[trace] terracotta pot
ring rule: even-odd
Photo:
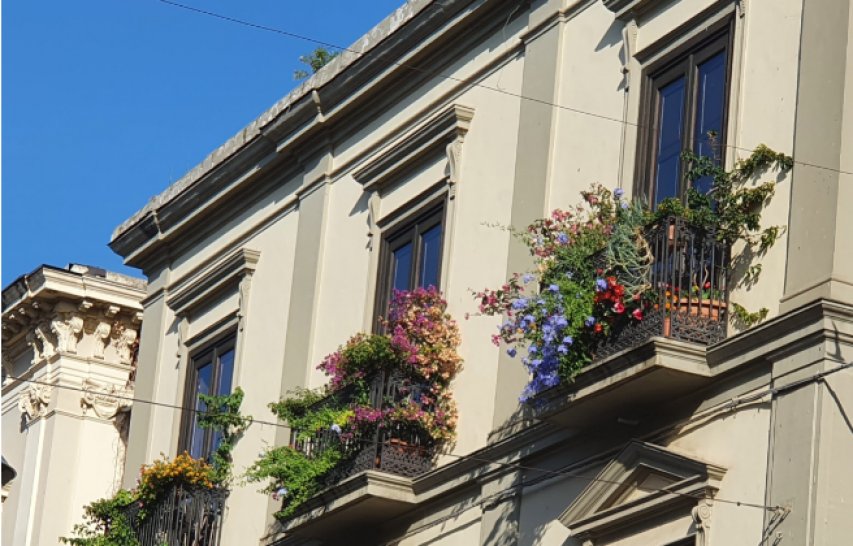
[[[702,299],[692,299],[685,297],[681,297],[672,303],[671,313],[678,313],[687,314],[690,316],[698,316],[715,320],[719,320],[721,310],[727,309],[727,304],[724,300],[708,298]],[[663,335],[667,337],[671,335],[671,314],[667,313],[664,317],[663,324]]]

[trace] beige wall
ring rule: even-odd
[[[352,108],[317,84],[316,114],[269,151],[261,165],[229,173],[236,186],[245,177],[245,189],[216,197],[240,204],[200,222],[199,229],[170,232],[161,244],[164,251],[130,259],[151,275],[140,361],[150,375],[138,381],[153,399],[167,403],[182,403],[188,342],[224,320],[237,329],[239,352],[235,382],[247,392],[243,412],[264,420],[271,417],[265,405],[297,386],[318,387],[326,381],[315,365],[357,331],[370,329],[378,263],[378,223],[413,205],[413,198],[432,188],[435,195],[449,195],[441,285],[462,332],[464,368],[453,386],[460,409],[458,440],[443,465],[486,445],[489,432],[518,416],[516,399],[524,377],[516,362],[504,358],[488,340],[499,320],[485,317],[462,318],[476,308],[469,291],[500,284],[507,272],[530,267],[525,250],[513,245],[507,232],[486,224],[522,226],[551,209],[571,206],[592,182],[633,190],[643,69],[715,21],[731,17],[735,23],[726,160],[729,166],[759,143],[796,156],[798,142],[812,143],[820,135],[804,133],[797,116],[808,71],[799,63],[804,7],[827,16],[812,0],[730,2],[705,0],[615,2],[566,0],[484,10],[479,29],[454,10],[428,39],[411,46],[441,77],[400,77],[389,67],[370,85],[351,90]],[[831,223],[832,244],[809,248],[809,215],[821,216],[826,197],[792,189],[810,180],[799,164],[791,174],[768,173],[755,182],[777,180],[776,196],[763,214],[764,225],[789,226],[773,249],[758,261],[764,269],[758,284],[733,290],[731,299],[751,310],[767,307],[771,317],[783,318],[818,295],[844,298],[853,270],[842,240],[853,191],[837,176]],[[409,518],[401,544],[575,544],[557,518],[582,488],[580,480],[554,479],[526,489],[511,509],[466,509],[420,532],[417,525],[437,519],[445,508]],[[767,486],[773,421],[803,409],[798,403],[776,415],[769,402],[654,439],[657,443],[728,468],[718,496],[760,503],[773,496]],[[461,167],[453,184],[448,183],[449,165],[442,148],[430,152],[379,189],[364,189],[361,170],[402,146],[438,114],[455,105],[474,111],[461,145]],[[180,416],[167,407],[134,412],[125,483],[142,462],[177,451]],[[167,303],[188,286],[201,283],[223,258],[243,248],[259,253],[247,289],[242,276],[191,311],[176,310]],[[225,542],[264,534],[273,507],[253,487],[235,486],[226,518]],[[847,72],[835,103],[824,106],[841,116],[835,162],[850,171],[851,112],[850,25],[853,9],[834,34],[841,63],[831,70]],[[719,503],[709,544],[735,544],[744,536],[760,538],[767,514]],[[266,446],[287,441],[287,430],[252,426],[234,452],[238,473]],[[812,276],[804,266],[815,252],[828,260],[833,289],[804,296],[799,291]],[[537,464],[557,466],[582,457],[569,448],[533,459]],[[681,520],[660,524],[655,540],[663,540],[685,526]],[[610,451],[633,437],[623,430],[597,448]],[[452,34],[444,48],[435,47],[456,24],[466,25],[472,39]],[[823,436],[821,449],[838,454],[847,444]],[[748,392],[734,380],[712,396]],[[616,18],[606,4],[637,7]],[[613,541],[620,545],[649,543],[651,536]],[[714,406],[699,394],[687,399],[702,409]],[[756,357],[729,366],[759,365]],[[496,528],[515,538],[502,543]],[[819,100],[809,95],[810,107],[820,111]],[[324,71],[306,85],[325,82]],[[191,213],[205,215],[204,203]],[[422,9],[424,1],[402,9]],[[265,121],[283,109],[279,103]],[[474,40],[482,28],[493,29]]]

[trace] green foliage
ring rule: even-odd
[[[614,224],[604,253],[608,271],[618,277],[625,291],[628,298],[643,294],[651,288],[649,283],[651,267],[654,260],[651,250],[642,232],[649,221],[649,215],[639,203],[633,203],[627,207],[621,210],[619,214],[619,221]]]
[[[344,456],[339,444],[308,457],[290,447],[278,447],[267,450],[246,472],[246,477],[249,482],[269,481],[270,485],[262,490],[265,493],[273,493],[276,498],[286,498],[281,511],[274,515],[279,518],[285,518],[291,516],[299,506],[319,492],[322,487],[324,476],[341,462]]]
[[[748,328],[764,320],[769,312],[768,308],[762,308],[755,312],[750,312],[742,306],[736,303],[732,302],[731,307],[733,311],[732,319],[740,328]]]
[[[310,53],[299,57],[299,61],[311,69],[310,74],[307,70],[301,69],[294,71],[294,80],[300,80],[305,79],[311,74],[315,73],[340,54],[340,51],[330,51],[324,47],[320,46]]]
[[[75,538],[61,537],[60,542],[74,546],[138,546],[139,543],[124,512],[129,505],[137,501],[135,492],[121,489],[112,498],[97,500],[84,508],[84,523],[75,525],[73,531]]]
[[[215,483],[223,484],[230,480],[233,461],[232,452],[235,444],[252,422],[252,416],[243,416],[239,410],[245,394],[239,386],[233,392],[227,395],[210,395],[198,394],[199,398],[207,407],[209,411],[199,414],[199,426],[221,434],[221,440],[212,455],[213,474],[212,478]]]
[[[323,390],[297,389],[289,396],[277,402],[269,404],[271,411],[281,419],[286,422],[291,429],[297,429],[299,433],[296,440],[307,440],[320,431],[329,430],[335,423],[340,427],[344,427],[353,415],[352,409],[342,402],[336,399],[334,393],[325,395]],[[321,400],[325,400],[322,405],[315,405]],[[360,392],[363,397],[367,396],[367,392]]]

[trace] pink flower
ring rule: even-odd
[[[613,307],[613,311],[618,314],[621,314],[625,312],[625,308],[623,304],[620,302],[616,302]]]
[[[635,319],[639,321],[643,320],[643,314],[642,309],[638,308],[639,309],[635,309],[632,313],[632,317]]]

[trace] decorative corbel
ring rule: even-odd
[[[246,317],[248,316],[249,294],[252,278],[252,271],[248,270],[242,277],[239,282],[238,289],[238,310],[237,314],[238,322],[238,331],[242,332],[245,327]]]
[[[447,180],[449,189],[448,198],[452,200],[456,195],[456,187],[459,180],[461,169],[463,136],[460,134],[452,141],[447,145],[446,150],[448,165],[448,176]]]
[[[371,252],[374,249],[375,237],[377,230],[377,225],[379,213],[380,198],[378,190],[372,190],[368,199],[368,248]]]
[[[105,351],[106,347],[109,342],[112,331],[112,324],[106,321],[100,320],[95,327],[93,333],[93,337],[95,342],[94,347],[93,354],[95,358],[101,359],[105,359]]]
[[[697,532],[697,546],[706,546],[711,543],[709,541],[712,500],[708,498],[702,498],[697,506],[693,508],[691,514],[693,518]]]
[[[18,403],[19,408],[26,416],[28,420],[32,420],[42,416],[51,401],[52,393],[52,386],[38,384],[34,384],[23,390],[20,395]]]
[[[120,363],[128,365],[132,364],[133,354],[132,348],[136,341],[138,334],[134,328],[130,328],[123,324],[119,324],[118,326],[113,328],[115,335],[113,343],[116,349]]]
[[[83,330],[83,319],[79,316],[68,313],[62,313],[52,319],[50,327],[57,340],[57,350],[60,352],[76,353],[78,341],[82,334]]]
[[[41,344],[41,358],[48,359],[55,355],[56,351],[56,342],[52,332],[50,323],[47,321],[43,321],[36,326],[34,330],[34,334]]]

